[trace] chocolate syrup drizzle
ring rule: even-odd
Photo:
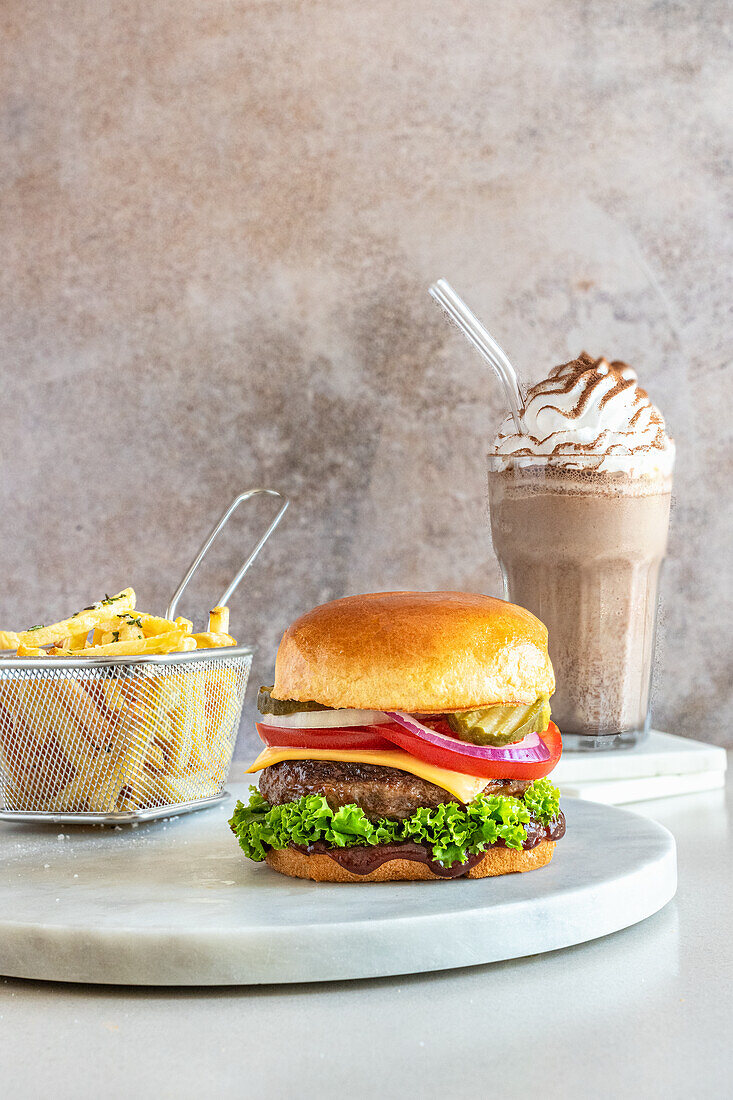
[[[605,452],[646,452],[666,449],[667,439],[663,417],[649,399],[648,393],[638,385],[636,371],[621,360],[609,361],[602,357],[595,359],[583,350],[578,358],[554,367],[547,378],[528,389],[524,408],[538,399],[569,394],[576,390],[575,403],[570,409],[563,403],[542,402],[543,408],[552,410],[569,423],[567,428],[560,428],[541,439],[531,434],[527,438],[535,445],[546,445],[558,436],[565,437],[572,422],[580,418],[595,398],[598,389],[608,387],[609,377],[613,383],[600,398],[598,404],[599,410],[625,390],[632,390],[635,410],[625,430],[621,425],[613,431],[602,430],[594,441],[584,443],[574,439],[561,438],[545,453],[559,457],[570,454],[596,455]],[[536,454],[531,446],[512,449],[511,454],[519,456]],[[648,419],[648,429],[644,429],[644,443],[637,438],[640,418]],[[618,441],[624,436],[624,444]]]
[[[368,875],[392,859],[402,859],[425,864],[433,874],[442,878],[450,879],[464,876],[481,861],[488,850],[493,847],[507,847],[500,839],[494,845],[487,845],[483,852],[468,855],[466,861],[447,867],[432,859],[430,846],[412,842],[377,845],[372,847],[362,846],[347,848],[333,848],[321,840],[307,846],[290,845],[294,850],[308,855],[317,854],[326,855],[343,868],[354,875]],[[527,836],[522,850],[532,849],[544,840],[556,841],[565,835],[565,815],[561,811],[547,826],[532,820],[525,827]]]

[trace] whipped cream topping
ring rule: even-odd
[[[523,465],[530,465],[533,457],[552,456],[560,465],[586,469],[589,457],[597,456],[596,471],[622,472],[635,477],[671,476],[676,448],[666,432],[664,418],[638,383],[636,373],[627,363],[593,358],[583,351],[577,359],[553,368],[548,378],[528,390],[522,416],[527,434],[518,434],[511,415],[502,422],[493,445],[492,454],[508,456],[507,465],[518,460]]]

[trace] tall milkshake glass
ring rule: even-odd
[[[533,611],[548,627],[550,651],[557,683],[551,707],[567,748],[586,750],[633,746],[647,733],[660,569],[666,552],[674,449],[664,430],[664,422],[627,365],[582,357],[557,369],[529,393],[523,417],[530,436],[518,437],[513,426],[498,435],[488,461],[492,541],[503,574],[506,598]]]

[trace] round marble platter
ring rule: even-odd
[[[660,825],[623,809],[577,800],[563,799],[568,829],[550,865],[534,872],[487,879],[385,884],[323,885],[287,878],[245,859],[227,825],[235,796],[247,797],[245,784],[233,784],[232,799],[215,808],[164,821],[122,828],[39,826],[0,823],[0,975],[60,981],[164,986],[310,982],[421,972],[504,960],[558,949],[609,934],[651,916],[673,897],[676,887],[676,852],[673,836]]]

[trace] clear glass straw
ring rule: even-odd
[[[429,293],[441,306],[496,373],[503,387],[508,407],[519,434],[527,434],[522,418],[523,405],[516,372],[502,348],[445,279],[441,278],[429,287]]]

